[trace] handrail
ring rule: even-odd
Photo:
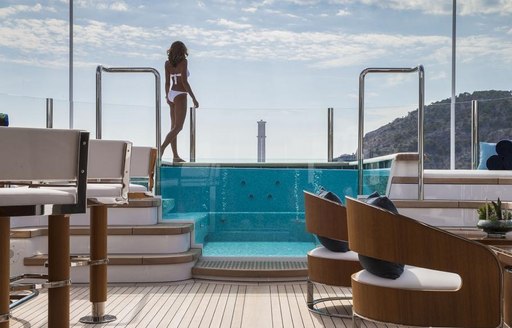
[[[423,178],[424,160],[424,109],[424,69],[422,65],[411,68],[366,68],[360,73],[359,82],[359,90],[358,143],[357,155],[358,161],[358,194],[362,196],[363,190],[363,151],[364,117],[364,96],[365,76],[370,73],[407,73],[418,72],[419,80],[419,96],[418,119],[418,151],[419,155],[418,166],[418,199],[423,200],[424,198]]]
[[[327,161],[332,163],[333,159],[333,108],[329,106],[328,111],[328,119],[327,128],[328,132],[327,141]]]
[[[190,107],[190,162],[195,162],[196,160],[196,108],[194,107]]]
[[[478,111],[478,100],[472,100],[471,105],[471,169],[475,170],[478,166],[479,160],[479,129],[478,120],[479,116]]]
[[[161,140],[161,84],[160,73],[156,69],[149,67],[113,67],[109,68],[99,65],[96,70],[96,139],[101,139],[102,137],[102,71],[113,73],[152,73],[155,77],[155,103],[156,111],[155,115],[156,121],[156,143],[157,153],[160,154]],[[160,194],[159,171],[157,168],[155,177],[156,185],[156,194]],[[157,166],[160,163],[159,160]]]

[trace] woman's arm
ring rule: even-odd
[[[171,62],[167,61],[165,63],[165,95],[166,101],[169,105],[170,103],[168,96],[170,88],[170,63]]]
[[[188,63],[187,59],[184,59],[184,62],[182,66],[181,73],[181,79],[184,90],[190,95],[196,108],[199,107],[199,103],[197,101],[190,85],[188,82]]]

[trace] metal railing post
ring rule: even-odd
[[[478,107],[478,100],[472,100],[471,105],[471,169],[473,170],[478,167],[479,159],[479,129],[478,122],[479,118]]]
[[[333,159],[333,108],[331,107],[332,108],[328,108],[328,120],[327,124],[328,126],[327,151],[327,161],[332,163]]]
[[[156,69],[148,67],[123,67],[109,68],[98,65],[96,71],[96,139],[102,139],[102,71],[114,73],[152,73],[155,77],[155,103],[156,111],[155,115],[156,123],[156,146],[158,157],[157,166],[160,166],[161,130],[161,81],[159,72]],[[160,171],[157,169],[155,173],[155,194],[160,195],[160,185],[159,181]]]
[[[101,139],[102,137],[102,74],[103,66],[99,65],[96,70],[96,139]]]
[[[46,128],[53,128],[53,98],[46,98]]]
[[[358,195],[363,195],[363,158],[364,118],[364,99],[365,77],[368,73],[407,73],[418,72],[419,82],[418,127],[418,151],[419,155],[418,164],[418,199],[423,200],[424,196],[424,183],[423,179],[424,159],[424,96],[424,69],[422,65],[411,68],[369,68],[365,69],[360,73],[359,80],[359,104],[358,127],[358,146],[357,150],[358,166]]]
[[[194,107],[190,107],[190,162],[195,162],[196,160],[196,108]]]

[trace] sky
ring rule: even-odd
[[[74,108],[73,128],[88,129],[95,136],[95,72],[98,65],[109,67],[152,67],[160,72],[163,95],[165,53],[174,40],[182,40],[189,48],[189,81],[200,104],[197,114],[196,161],[255,161],[257,154],[257,121],[265,120],[267,161],[327,161],[327,108],[334,107],[334,155],[356,152],[357,143],[358,83],[360,71],[369,67],[414,67],[420,64],[424,66],[426,79],[426,104],[451,97],[452,1],[444,0],[265,0],[253,1],[223,0],[138,1],[124,0],[74,0],[73,100]],[[45,98],[54,98],[54,127],[69,128],[69,2],[61,0],[42,1],[0,0],[0,112],[8,112],[12,126],[45,126]],[[456,93],[493,89],[511,91],[512,61],[512,0],[458,0],[457,5],[457,58]],[[155,77],[148,74],[102,73],[103,111],[102,138],[129,139],[136,144],[155,145]],[[418,74],[377,74],[367,76],[365,95],[365,132],[370,131],[418,108]],[[179,137],[180,154],[187,160],[189,156],[189,119]],[[169,129],[169,108],[162,99],[162,138]]]

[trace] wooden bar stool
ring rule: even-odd
[[[69,214],[86,212],[86,191],[89,132],[69,130],[0,127],[0,186],[0,221],[0,328],[9,327],[9,298],[10,284],[9,255],[10,217],[17,216],[49,215],[49,239],[48,282],[42,285],[48,289],[48,327],[69,327],[69,288],[70,284],[69,223]]]
[[[92,304],[92,315],[81,317],[80,322],[90,324],[106,323],[115,321],[117,317],[105,313],[105,307],[107,299],[107,267],[108,263],[107,244],[108,216],[108,208],[127,205],[129,188],[131,153],[132,144],[126,141],[108,140],[91,140],[89,150],[89,174],[87,186],[87,202],[90,209],[90,258],[88,262],[90,266],[90,300]]]

